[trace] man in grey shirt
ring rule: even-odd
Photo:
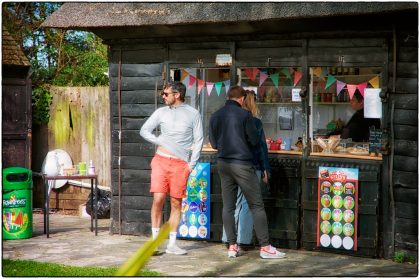
[[[140,134],[143,138],[152,143],[158,145],[157,151],[151,163],[151,188],[150,190],[153,194],[153,202],[151,212],[152,234],[153,239],[157,238],[162,221],[162,210],[166,198],[166,194],[169,193],[171,200],[171,211],[169,221],[171,230],[166,252],[179,255],[186,254],[185,250],[177,246],[175,242],[179,223],[181,215],[181,206],[182,198],[185,197],[187,180],[190,173],[194,168],[199,157],[203,142],[203,133],[201,117],[198,111],[190,106],[184,103],[186,88],[181,82],[175,82],[167,85],[162,92],[162,96],[167,106],[157,109],[144,124],[140,130]],[[160,126],[160,136],[155,136],[152,131]]]

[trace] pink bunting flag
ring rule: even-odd
[[[227,80],[223,82],[225,86],[225,90],[226,94],[228,93],[230,86],[230,80]]]
[[[191,75],[189,75],[189,83],[188,88],[191,88],[195,83],[196,79],[197,78]]]
[[[350,98],[350,100],[353,99],[353,95],[354,95],[356,88],[357,90],[357,85],[347,84],[347,88]]]
[[[364,97],[364,90],[367,86],[367,82],[363,82],[365,83],[358,84],[357,87],[362,96]]]
[[[268,74],[265,73],[261,71],[260,73],[259,86],[261,86],[268,77]]]
[[[210,82],[206,82],[206,86],[208,95],[210,96],[212,90],[214,85],[214,83]]]
[[[296,86],[302,77],[302,73],[298,71],[295,71],[294,74],[294,86]]]
[[[197,82],[197,89],[198,95],[200,94],[203,87],[205,83],[205,81],[203,80],[198,79]]]
[[[339,94],[346,85],[347,84],[341,81],[337,80],[336,89],[336,95],[338,96]]]
[[[222,88],[222,84],[223,84],[221,80],[220,82],[218,82],[214,83],[214,87],[215,85],[217,95],[220,96],[221,88]]]

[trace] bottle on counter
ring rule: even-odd
[[[88,171],[88,175],[95,175],[95,167],[93,166],[93,162],[94,161],[90,160]]]

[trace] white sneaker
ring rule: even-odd
[[[166,253],[170,254],[181,255],[187,254],[187,251],[179,247],[175,244],[174,245],[168,246],[167,245]]]
[[[228,253],[228,257],[231,258],[235,258],[239,256],[240,254],[240,249],[238,245],[236,244],[232,244],[234,245],[229,245]]]
[[[286,254],[277,250],[276,248],[270,245],[269,245],[265,247],[261,247],[260,252],[260,257],[265,259],[284,258],[286,257]]]

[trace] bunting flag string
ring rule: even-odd
[[[295,71],[294,76],[294,81],[293,85],[296,86],[302,77],[302,73],[298,71]]]
[[[321,67],[315,67],[313,70],[313,72],[314,76],[319,77],[321,77],[322,71]]]
[[[196,79],[197,78],[191,75],[189,75],[189,83],[188,88],[191,88],[195,83]]]
[[[212,90],[214,85],[214,83],[210,82],[206,82],[206,86],[208,95],[210,96]]]
[[[367,86],[367,82],[363,82],[365,83],[358,84],[357,87],[357,88],[363,97],[364,97],[364,90]]]
[[[268,74],[265,73],[261,71],[260,72],[259,86],[261,86],[268,77]]]
[[[337,80],[336,89],[336,95],[338,96],[341,91],[346,85],[347,84],[341,81]]]
[[[205,81],[203,80],[198,79],[197,84],[197,90],[198,94],[200,94],[203,87],[205,83]]]
[[[220,82],[218,82],[214,83],[216,90],[217,96],[220,96],[221,88],[222,88],[222,84],[223,84],[221,80]]]
[[[227,80],[223,82],[225,86],[225,92],[227,93],[229,91],[230,85],[230,80]]]
[[[368,81],[368,83],[372,85],[373,88],[379,88],[379,76],[375,76],[375,77]]]
[[[336,80],[336,78],[334,76],[330,75],[328,75],[327,81],[325,87],[325,89],[328,89]]]
[[[357,90],[357,85],[347,84],[347,89],[351,100],[352,98],[353,100],[353,95],[354,95],[356,88]]]

